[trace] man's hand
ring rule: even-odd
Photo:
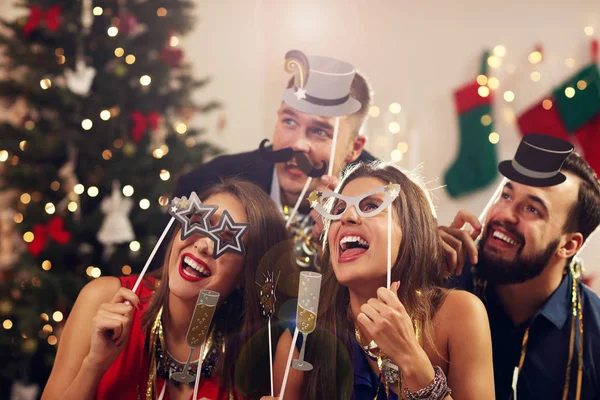
[[[464,265],[466,256],[468,256],[472,266],[478,263],[478,251],[474,241],[481,233],[482,227],[476,216],[465,211],[459,211],[451,225],[449,227],[439,226],[438,231],[443,242],[447,272],[451,274],[461,275]],[[467,223],[473,227],[473,232],[469,232],[461,228]]]

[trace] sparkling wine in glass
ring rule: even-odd
[[[312,365],[304,359],[307,336],[315,330],[316,324],[322,275],[318,273],[305,271],[300,273],[300,279],[297,310],[296,321],[296,326],[303,336],[302,346],[298,359],[292,362],[292,367],[302,371],[309,371],[313,369]]]
[[[185,383],[190,383],[195,380],[195,376],[191,375],[187,372],[193,351],[204,343],[213,317],[220,294],[217,292],[209,290],[201,290],[198,297],[197,302],[186,337],[186,341],[190,348],[190,352],[183,370],[172,375],[172,379]],[[201,373],[200,364],[197,373]]]

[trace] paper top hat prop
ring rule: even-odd
[[[337,117],[352,114],[358,111],[361,106],[360,102],[350,96],[350,90],[356,71],[351,64],[328,57],[320,56],[307,56],[297,50],[291,50],[286,55],[285,68],[287,72],[293,72],[295,76],[295,87],[284,90],[283,101],[291,107],[301,112],[326,117]]]
[[[541,134],[528,134],[523,137],[513,160],[507,160],[500,163],[498,167],[499,171],[507,178],[514,181],[528,186],[539,187],[546,187],[558,185],[566,180],[565,175],[560,172],[562,166],[567,157],[574,151],[574,146],[570,143],[566,141],[552,136]]]

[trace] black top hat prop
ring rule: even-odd
[[[560,172],[563,164],[567,158],[574,150],[574,146],[567,141],[556,137],[542,134],[529,134],[524,136],[517,150],[513,160],[502,161],[498,167],[499,171],[507,178],[518,183],[529,186],[538,187],[545,187],[554,186],[564,182],[566,179],[565,175]]]

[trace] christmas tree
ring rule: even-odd
[[[12,382],[37,383],[42,388],[50,372],[61,330],[78,293],[86,282],[102,275],[119,275],[140,272],[166,222],[165,214],[177,176],[221,151],[200,139],[203,131],[186,126],[196,113],[207,113],[219,107],[218,103],[196,104],[190,99],[193,91],[207,85],[208,79],[194,80],[178,46],[179,37],[192,29],[192,0],[26,0],[19,4],[24,16],[13,21],[1,21],[0,46],[4,51],[1,68],[6,72],[0,84],[0,94],[5,122],[0,125],[0,268],[0,379],[0,393],[9,393]]]

